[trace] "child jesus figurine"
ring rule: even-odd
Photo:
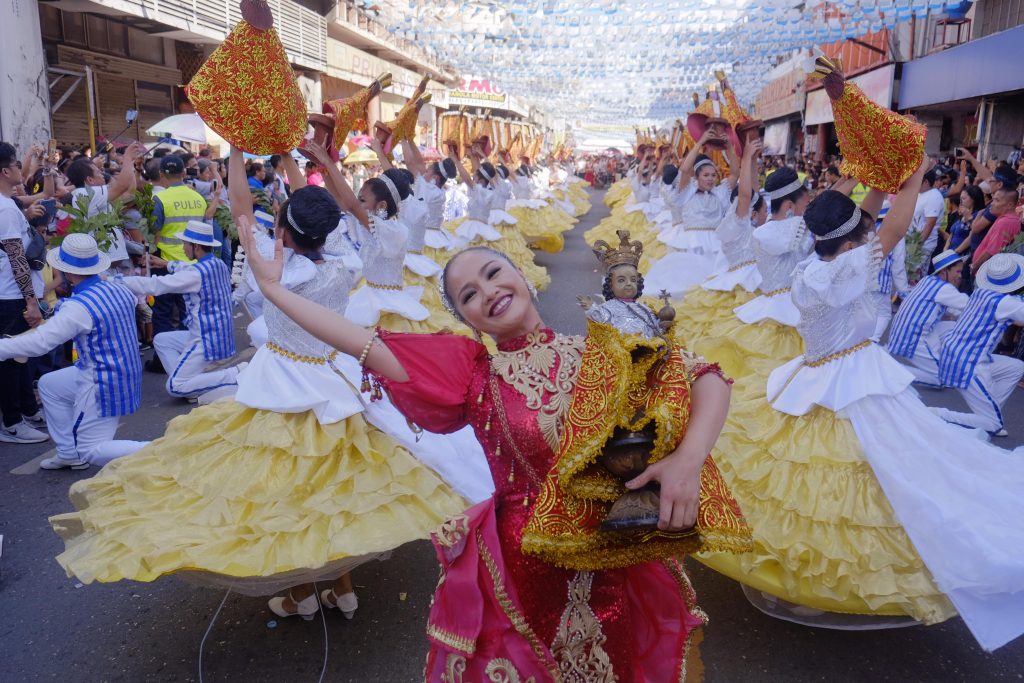
[[[643,245],[639,240],[629,241],[630,232],[618,229],[619,244],[615,249],[604,240],[595,241],[593,251],[605,270],[602,296],[594,297],[582,296],[578,299],[590,320],[611,325],[624,334],[640,334],[648,338],[664,336],[665,323],[674,317],[674,310],[668,320],[663,320],[668,312],[664,309],[657,313],[648,305],[638,300],[643,291],[643,278],[637,269],[643,252]]]

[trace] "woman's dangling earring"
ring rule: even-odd
[[[538,297],[538,291],[532,282],[529,281],[522,272],[520,272],[521,278],[522,276],[527,289],[530,294],[532,299],[536,300]]]
[[[378,207],[373,211],[373,215],[377,218],[381,220],[387,220],[387,212],[386,208],[382,207]]]

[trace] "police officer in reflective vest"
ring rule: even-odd
[[[172,154],[161,158],[160,171],[165,188],[154,196],[154,215],[159,257],[168,262],[187,260],[183,244],[177,235],[185,230],[187,223],[191,220],[200,221],[204,219],[207,206],[206,202],[200,194],[184,183],[185,167],[182,158]],[[156,297],[153,309],[153,330],[155,334],[183,328],[187,309],[180,294],[171,293]],[[156,357],[147,367],[147,371],[164,371]],[[152,269],[153,275],[165,275],[168,271],[164,269]],[[178,312],[178,326],[174,323],[175,307]]]
[[[226,264],[214,255],[214,250],[222,244],[213,238],[213,226],[197,221],[188,221],[184,231],[175,235],[182,243],[187,261],[173,261],[168,264],[169,274],[163,276],[122,278],[121,282],[137,295],[183,294],[186,304],[185,331],[167,331],[154,336],[154,348],[169,375],[166,386],[172,396],[193,398],[214,390],[237,386],[237,374],[246,364],[215,370],[207,370],[209,363],[227,359],[235,355],[235,348],[230,272]]]

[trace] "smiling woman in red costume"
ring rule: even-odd
[[[429,617],[427,679],[433,681],[526,680],[646,681],[683,679],[694,632],[704,620],[678,557],[696,523],[702,542],[737,551],[746,544],[750,534],[707,455],[718,437],[729,405],[729,387],[715,365],[673,349],[662,366],[673,379],[674,403],[661,405],[672,424],[660,458],[626,486],[636,489],[650,482],[660,483],[660,521],[643,540],[610,549],[603,531],[584,527],[576,508],[564,505],[555,473],[576,447],[576,438],[609,416],[600,410],[581,421],[582,402],[596,400],[600,406],[624,403],[625,390],[608,391],[606,381],[625,376],[598,362],[603,344],[617,333],[593,327],[591,337],[565,336],[543,324],[521,272],[500,252],[480,246],[463,251],[450,260],[442,277],[442,295],[454,315],[498,344],[494,356],[479,342],[454,335],[414,335],[365,329],[280,286],[281,261],[253,257],[252,268],[266,297],[313,335],[360,360],[371,379],[381,384],[404,415],[426,430],[447,433],[471,424],[485,451],[497,488],[494,497],[450,521],[434,538],[443,572]],[[573,551],[558,545],[558,534],[571,536]],[[564,512],[556,526],[552,511]]]

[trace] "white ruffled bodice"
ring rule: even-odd
[[[507,203],[513,196],[513,190],[512,183],[507,179],[499,177],[492,194],[492,201],[491,208],[497,210],[505,210]]]
[[[721,251],[730,267],[752,260],[754,256],[752,245],[754,230],[749,214],[741,218],[736,215],[736,202],[734,201],[718,225],[715,233],[721,247]]]
[[[638,176],[634,175],[631,181],[631,187],[632,189],[634,202],[638,204],[650,201],[651,195],[651,189],[649,184],[643,184],[640,180]]]
[[[671,225],[677,225],[681,224],[683,218],[682,205],[679,200],[681,193],[676,182],[668,184],[660,183],[660,195],[666,207],[669,211],[671,215]]]
[[[791,296],[801,315],[797,328],[805,343],[805,361],[812,362],[852,347],[870,338],[874,333],[878,314],[875,294],[878,289],[878,274],[884,257],[877,238],[872,238],[868,244],[844,252],[831,261],[826,261],[814,256],[803,261],[794,271]]]
[[[685,229],[705,229],[717,227],[729,205],[729,197],[730,189],[727,180],[721,183],[709,192],[697,191],[697,181],[694,179],[673,198],[681,206],[680,213],[680,222]]]
[[[881,245],[874,235],[868,243],[841,254],[829,262],[813,256],[801,263],[794,274],[791,297],[801,316],[796,326],[804,341],[805,353],[774,370],[770,375],[766,386],[768,399],[776,410],[792,415],[804,415],[817,405],[835,411],[841,411],[867,397],[897,396],[912,383],[913,375],[877,344],[870,340],[876,328],[878,275],[883,259]]]
[[[402,203],[399,215],[399,220],[404,223],[408,231],[406,247],[407,251],[419,253],[423,250],[425,243],[425,235],[427,227],[427,208],[425,202],[419,195],[411,194]]]
[[[371,230],[362,225],[354,216],[348,215],[347,219],[349,230],[354,232],[360,245],[360,257],[363,263],[363,275],[368,282],[379,285],[398,286],[403,285],[403,270],[408,238],[408,229],[404,223],[396,218],[380,219],[374,216],[370,218]]]
[[[425,222],[426,228],[439,228],[445,219],[444,215],[445,211],[446,197],[445,191],[435,184],[428,181],[422,176],[416,176],[413,190],[416,197],[422,200],[426,213]]]
[[[469,190],[467,204],[467,214],[469,218],[480,222],[487,223],[492,205],[494,191],[477,182]]]
[[[514,177],[513,185],[512,186],[513,194],[516,199],[527,200],[531,199],[533,195],[532,186],[529,177],[516,173]]]
[[[317,303],[339,313],[343,312],[348,302],[348,296],[351,286],[344,264],[340,259],[331,259],[315,265],[309,280],[289,286],[290,290],[306,299]],[[322,357],[334,350],[330,346],[308,333],[267,299],[263,309],[269,341],[290,352],[301,356]],[[311,264],[305,257],[296,256],[295,259],[301,259]]]
[[[283,413],[313,412],[321,424],[335,423],[363,410],[363,404],[351,385],[333,372],[327,362],[328,357],[335,356],[335,350],[306,332],[268,300],[263,305],[263,317],[252,323],[264,322],[268,341],[260,347],[245,371],[239,374],[235,401],[252,408]],[[345,265],[340,259],[332,258],[317,264],[302,256],[286,254],[282,282],[287,288],[306,299],[323,305],[336,313],[343,313],[348,303],[351,282]]]
[[[769,221],[753,232],[753,251],[762,280],[760,290],[766,293],[773,292],[791,286],[794,268],[810,254],[813,248],[813,238],[807,229],[802,217],[795,216],[777,221]]]

